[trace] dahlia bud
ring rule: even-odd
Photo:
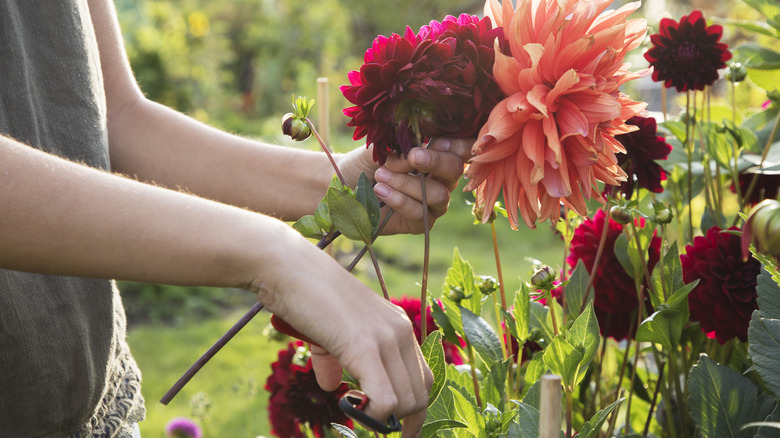
[[[632,216],[630,211],[624,207],[620,206],[613,206],[610,210],[610,216],[613,220],[619,224],[624,225],[630,223],[632,219]]]
[[[659,202],[654,202],[653,205],[655,215],[650,219],[659,224],[667,224],[671,222],[673,218],[673,214],[669,207]]]
[[[536,289],[543,290],[549,290],[554,287],[554,283],[557,278],[557,274],[555,270],[551,267],[547,265],[543,265],[543,266],[535,270],[531,278],[530,284]]]
[[[282,119],[282,130],[285,135],[290,136],[293,140],[302,141],[306,139],[311,135],[311,131],[306,121],[299,118],[292,113],[286,113]]]
[[[501,431],[503,425],[501,412],[495,407],[491,404],[488,403],[488,407],[485,409],[483,414],[485,419],[485,430],[489,436],[494,435]]]
[[[743,228],[742,240],[743,256],[743,260],[748,257],[748,249],[750,242],[754,243],[758,251],[776,258],[780,256],[780,202],[767,199],[756,205],[751,211]]]
[[[485,213],[484,208],[477,203],[475,203],[472,208],[472,213],[475,218],[476,223],[483,223],[483,218]],[[496,215],[495,208],[491,208],[490,215],[485,223],[492,223],[496,220]]]
[[[738,62],[731,62],[728,66],[726,73],[726,78],[731,82],[736,83],[741,82],[745,80],[747,76],[747,69],[742,63]]]
[[[463,299],[467,298],[461,287],[457,286],[453,286],[448,293],[448,297],[449,299],[457,304],[459,304],[462,300]]]
[[[482,283],[480,283],[479,288],[480,291],[483,295],[488,296],[492,294],[497,288],[498,284],[495,278],[488,276],[481,276]]]

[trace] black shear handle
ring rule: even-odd
[[[401,431],[402,427],[401,423],[395,415],[391,415],[387,420],[386,424],[381,422],[366,414],[363,410],[368,402],[368,398],[363,392],[356,390],[351,390],[343,395],[339,402],[339,407],[347,416],[380,433],[384,434]]]

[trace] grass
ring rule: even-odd
[[[277,354],[286,344],[271,340],[262,333],[268,322],[268,313],[261,313],[213,359],[198,374],[167,407],[157,401],[193,362],[246,311],[249,307],[237,309],[223,317],[196,318],[183,312],[184,316],[174,319],[176,324],[153,323],[133,324],[128,336],[129,343],[143,374],[143,394],[147,401],[147,419],[141,423],[141,433],[146,438],[163,437],[165,424],[172,418],[179,416],[196,417],[207,436],[254,437],[271,434],[266,411],[268,394],[262,389]],[[434,298],[441,295],[441,286],[452,260],[454,248],[473,266],[477,275],[497,276],[490,225],[474,225],[465,194],[455,190],[449,213],[438,220],[431,234],[431,253],[428,289]],[[539,229],[512,231],[503,217],[498,219],[496,226],[506,289],[509,295],[519,288],[521,281],[529,279],[533,264],[531,259],[536,259],[557,268],[563,263],[563,242],[544,224]],[[423,255],[423,236],[384,236],[375,243],[380,265],[391,296],[419,296]],[[375,290],[381,291],[367,256],[357,267],[355,275]],[[333,253],[346,264],[351,260],[358,247],[340,238]],[[206,403],[205,415],[200,413]]]

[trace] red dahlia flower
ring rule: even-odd
[[[749,170],[744,172],[740,172],[738,179],[740,192],[743,197],[747,195],[747,192],[754,178],[757,178],[757,182],[749,198],[745,199],[746,205],[755,205],[765,199],[776,199],[780,193],[780,173],[763,171],[757,169],[753,171]],[[732,185],[732,191],[736,190]]]
[[[400,298],[391,297],[391,302],[396,305],[402,308],[412,322],[415,335],[419,344],[423,343],[424,339],[421,335],[421,306],[419,298],[411,298],[404,296]],[[464,362],[456,346],[447,340],[443,340],[442,343],[444,350],[446,363],[457,365],[463,364]],[[426,336],[439,329],[432,316],[430,305],[427,308],[426,326],[427,332]]]
[[[643,55],[653,68],[652,80],[663,81],[666,88],[674,87],[679,91],[685,91],[690,89],[701,90],[706,86],[714,83],[718,78],[718,69],[726,68],[725,62],[732,58],[727,44],[718,42],[722,35],[722,26],[718,25],[707,26],[701,11],[695,10],[690,15],[682,17],[679,22],[666,18],[661,20],[659,33],[651,35],[652,48]]]
[[[666,180],[666,172],[655,160],[666,160],[673,147],[665,142],[664,138],[657,135],[657,125],[655,119],[650,117],[635,116],[625,122],[630,126],[636,126],[638,129],[629,133],[619,135],[615,137],[626,148],[626,154],[618,154],[618,163],[627,175],[627,180],[621,183],[620,190],[628,198],[632,197],[635,178],[639,187],[658,193],[664,191],[660,181]]]
[[[304,438],[308,435],[300,428],[308,426],[317,437],[324,437],[326,429],[334,422],[351,427],[353,422],[338,408],[338,402],[341,396],[349,390],[345,382],[336,391],[328,392],[321,389],[317,383],[309,354],[300,354],[299,349],[304,347],[303,341],[295,341],[288,344],[287,348],[278,352],[278,361],[272,364],[272,374],[268,377],[265,387],[270,393],[268,408],[273,434],[283,438]]]
[[[367,137],[367,145],[373,145],[374,159],[382,164],[391,153],[405,156],[412,147],[435,136],[458,137],[474,136],[487,118],[489,112],[501,98],[501,93],[492,76],[494,53],[493,45],[497,38],[503,42],[502,30],[492,28],[490,20],[464,14],[457,18],[448,15],[441,23],[434,21],[422,27],[417,35],[408,27],[404,35],[378,36],[365,54],[364,62],[359,71],[351,71],[348,76],[351,84],[340,88],[345,97],[355,105],[344,110],[345,114],[351,118],[347,125],[355,127],[354,140]]]
[[[593,286],[595,292],[594,307],[602,335],[619,340],[633,337],[636,329],[638,302],[638,293],[634,280],[623,268],[614,252],[614,246],[624,227],[610,218],[601,260],[596,270],[596,275]],[[605,221],[607,217],[603,210],[598,210],[594,215],[593,219],[587,218],[575,231],[567,261],[572,270],[581,259],[589,272],[593,272],[595,260]],[[660,239],[654,236],[648,249],[649,258],[648,267],[651,273],[660,256]],[[649,314],[652,309],[649,300],[645,297],[645,305]],[[638,226],[644,226],[643,221],[639,221]]]
[[[688,297],[691,320],[699,322],[702,329],[711,338],[715,338],[722,344],[735,337],[746,342],[749,323],[752,313],[757,307],[757,296],[756,287],[761,268],[760,262],[752,258],[743,262],[739,236],[713,227],[708,230],[706,236],[696,236],[692,245],[686,246],[686,254],[681,255],[684,282],[689,283],[698,279],[699,283],[691,292]],[[735,226],[728,230],[739,230]]]
[[[470,178],[465,190],[474,190],[478,207],[493,206],[502,191],[512,229],[518,227],[518,209],[527,226],[534,228],[537,220],[558,221],[561,203],[582,215],[587,213],[586,199],[601,198],[596,188],[599,181],[615,185],[625,179],[625,174],[617,164],[616,153],[625,152],[623,146],[613,136],[630,132],[624,121],[641,112],[647,104],[631,100],[618,90],[621,85],[646,73],[630,73],[624,59],[627,53],[639,46],[646,32],[646,23],[643,19],[629,20],[625,18],[639,6],[635,2],[614,11],[602,13],[611,4],[612,0],[519,0],[515,10],[511,1],[488,0],[485,12],[504,30],[512,55],[497,52],[493,72],[499,86],[508,97],[497,104],[478,136],[466,175]]]

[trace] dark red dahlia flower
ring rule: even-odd
[[[475,136],[491,110],[503,96],[492,75],[494,56],[494,43],[497,37],[503,43],[503,32],[501,28],[492,29],[489,18],[480,19],[465,14],[458,18],[449,16],[441,23],[434,21],[422,27],[417,35],[408,27],[403,35],[378,36],[365,54],[364,62],[359,71],[351,71],[348,76],[350,84],[340,88],[345,97],[355,105],[343,111],[351,119],[347,125],[355,128],[353,139],[367,138],[367,145],[373,144],[374,159],[382,164],[391,153],[405,156],[412,146],[435,136],[460,137]]]
[[[419,344],[423,343],[424,339],[421,335],[421,306],[419,298],[411,298],[404,296],[400,298],[391,297],[391,302],[396,305],[402,308],[412,322],[415,335]],[[442,340],[442,344],[444,349],[446,363],[450,363],[455,365],[459,365],[464,363],[463,359],[460,355],[457,346],[446,340]],[[427,306],[426,329],[427,333],[426,336],[439,329],[432,316],[430,306]]]
[[[602,335],[619,340],[632,338],[636,330],[636,322],[639,299],[633,278],[623,269],[614,252],[614,245],[624,227],[608,217],[603,210],[597,210],[592,219],[588,218],[576,229],[571,243],[570,252],[567,261],[572,270],[581,259],[588,271],[592,272],[605,220],[609,220],[606,240],[601,259],[596,269],[596,275],[593,286],[595,291],[594,308]],[[654,236],[648,249],[649,256],[648,267],[651,271],[659,259],[660,238]],[[645,305],[648,312],[653,310],[646,296]],[[645,224],[640,220],[637,225],[641,227]]]
[[[353,422],[338,408],[338,402],[341,396],[349,390],[345,382],[336,391],[328,392],[321,389],[317,383],[309,355],[301,352],[304,347],[303,341],[295,341],[288,344],[287,348],[278,352],[278,361],[271,364],[272,372],[266,382],[265,389],[271,392],[268,407],[272,433],[280,438],[303,438],[307,436],[301,427],[309,427],[317,437],[325,437],[325,430],[334,422],[351,427]]]
[[[688,283],[697,280],[701,280],[688,296],[691,321],[699,321],[701,328],[710,338],[714,337],[722,344],[735,337],[746,342],[749,323],[752,313],[757,307],[757,296],[756,287],[761,268],[760,262],[752,258],[744,262],[741,257],[740,236],[713,227],[708,230],[706,236],[696,236],[692,245],[686,246],[686,253],[681,256],[684,282]],[[740,230],[733,227],[728,230]]]
[[[664,191],[660,181],[666,180],[666,172],[655,160],[666,160],[673,147],[665,142],[664,138],[657,135],[657,127],[656,120],[651,117],[647,118],[639,116],[634,116],[626,121],[627,125],[638,126],[638,130],[625,134],[614,136],[626,148],[626,154],[617,154],[618,163],[627,175],[627,180],[619,186],[619,190],[629,199],[633,193],[635,180],[639,187],[658,193]]]
[[[718,42],[722,35],[722,26],[718,25],[707,26],[701,11],[696,10],[687,16],[683,16],[679,23],[669,18],[662,19],[660,23],[660,32],[651,36],[652,48],[646,52],[644,56],[653,68],[652,79],[656,81],[663,81],[666,88],[676,87],[677,91],[685,91],[690,89],[701,90],[707,85],[713,84],[718,78],[718,69],[725,68],[726,63],[732,56],[727,44]]]
[[[748,198],[744,200],[747,205],[755,205],[765,199],[776,199],[780,193],[780,173],[772,172],[762,172],[758,170],[754,172],[749,171],[741,172],[738,177],[739,183],[739,189],[743,197],[746,196],[753,179],[757,177],[757,182],[753,190]],[[736,190],[732,185],[732,191]]]

